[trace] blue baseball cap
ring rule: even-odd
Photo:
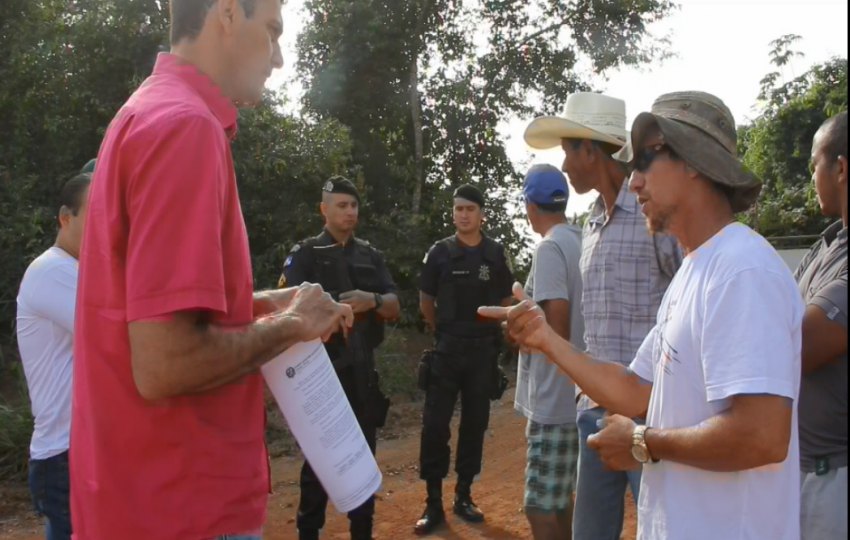
[[[523,184],[523,195],[526,201],[538,204],[551,204],[566,203],[569,196],[569,189],[564,174],[555,166],[548,164],[536,164],[530,168],[525,177]]]

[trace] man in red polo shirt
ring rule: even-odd
[[[264,520],[270,476],[264,442],[263,382],[256,368],[297,342],[324,337],[354,321],[350,308],[336,303],[317,285],[266,293],[253,293],[251,261],[229,144],[236,130],[236,105],[258,102],[270,71],[283,65],[278,42],[282,29],[280,0],[171,0],[171,54],[160,54],[151,75],[112,120],[99,153],[89,201],[90,223],[83,240],[77,307],[70,467],[74,538],[82,540],[203,540],[231,535],[258,539]]]

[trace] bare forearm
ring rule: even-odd
[[[431,299],[424,299],[420,298],[420,311],[429,329],[435,330],[436,326],[436,309],[434,301]]]
[[[696,426],[676,429],[648,429],[646,433],[646,443],[651,455],[655,459],[668,460],[715,472],[729,472],[740,471],[783,461],[787,453],[787,442],[776,441],[776,437],[737,425],[730,417],[722,413]]]
[[[269,290],[253,293],[253,314],[255,319],[277,311],[291,299],[294,287],[285,289]]]
[[[382,304],[380,308],[375,311],[382,319],[390,320],[394,320],[398,318],[400,311],[400,304],[397,295],[393,293],[382,294]]]
[[[229,328],[212,325],[195,325],[195,331],[173,351],[168,362],[159,362],[154,365],[138,366],[134,362],[134,377],[141,395],[148,399],[160,399],[206,391],[229,383],[255,370],[263,364],[299,341],[300,325],[297,319],[282,315],[273,315],[252,324],[237,328]]]
[[[544,353],[549,359],[567,373],[580,388],[594,401],[611,412],[630,417],[643,416],[647,410],[652,386],[627,368],[619,364],[597,360],[573,347],[570,343],[557,336]]]

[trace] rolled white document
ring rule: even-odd
[[[317,340],[295,345],[263,366],[262,373],[302,451],[338,512],[346,513],[361,505],[381,487],[382,475],[338,379],[322,342]]]

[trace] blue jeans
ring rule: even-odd
[[[45,540],[69,540],[71,535],[71,524],[69,494],[69,476],[68,451],[62,453],[43,460],[30,460],[28,478],[30,490],[35,510],[46,518],[45,531]]]
[[[624,497],[626,486],[630,485],[635,502],[638,498],[640,481],[640,470],[628,471],[613,471],[606,469],[595,450],[587,448],[587,436],[598,432],[597,421],[603,418],[605,411],[602,407],[578,411],[577,424],[579,434],[579,450],[578,473],[573,523],[573,540],[620,540],[624,516]]]

